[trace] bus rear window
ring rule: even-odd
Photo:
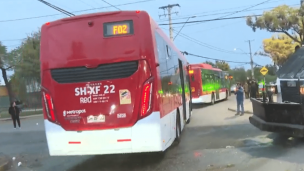
[[[129,35],[134,33],[133,22],[132,20],[127,20],[129,21],[121,21],[117,22],[105,23],[103,24],[104,32],[103,30],[104,37],[108,37],[124,35]]]

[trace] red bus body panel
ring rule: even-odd
[[[162,89],[161,80],[159,73],[156,43],[154,37],[154,32],[158,32],[174,50],[178,52],[179,57],[184,63],[186,60],[146,12],[142,11],[139,14],[134,11],[125,11],[121,12],[113,12],[93,14],[78,16],[59,20],[43,25],[41,33],[41,52],[40,56],[41,64],[41,79],[42,91],[51,95],[56,120],[55,123],[61,126],[64,130],[69,131],[98,130],[117,128],[132,127],[140,118],[141,100],[143,85],[150,77],[154,77],[152,89],[153,94],[150,113],[153,111],[160,111],[161,118],[182,105],[181,100],[181,95],[171,96],[164,96],[159,93]],[[90,81],[61,83],[55,80],[52,75],[52,71],[60,70],[60,72],[65,72],[64,69],[83,67],[95,69],[101,65],[116,63],[132,62],[134,61],[138,63],[138,67],[134,73],[128,77],[123,78],[100,80],[102,81]],[[103,23],[119,21],[124,21],[126,20],[133,20],[134,26],[134,34],[114,37],[103,37]],[[105,115],[105,121],[96,123],[88,123],[88,116],[98,116]],[[120,99],[124,90],[127,90],[129,97],[129,101],[121,103]],[[190,94],[186,92],[186,101],[190,102]],[[46,109],[46,105],[43,101],[45,118],[47,118]],[[187,73],[186,65],[184,66],[183,70]],[[119,69],[109,74],[115,74]],[[87,23],[93,22],[91,26]],[[80,72],[79,77],[83,77]],[[111,91],[112,93],[104,93]]]

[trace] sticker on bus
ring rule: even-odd
[[[120,104],[131,104],[131,94],[129,90],[125,89],[121,90],[119,90],[120,100]]]
[[[96,123],[105,122],[105,115],[101,115],[103,114],[97,116],[89,115],[91,116],[87,116],[87,123]]]

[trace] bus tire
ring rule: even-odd
[[[214,105],[215,104],[215,100],[214,93],[212,93],[211,100],[211,105]]]
[[[176,119],[176,135],[175,142],[177,146],[180,142],[181,136],[181,129],[180,118],[180,114],[178,110],[177,109],[177,113],[176,116],[177,114]]]

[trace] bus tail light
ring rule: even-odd
[[[151,112],[152,104],[151,106],[152,102],[152,91],[153,83],[152,85],[153,78],[153,77],[149,79],[144,83],[142,91],[141,100],[141,104],[140,117],[142,118],[148,116]]]
[[[45,109],[47,116],[47,117],[50,121],[55,122],[56,120],[55,115],[54,108],[51,96],[50,95],[50,94],[43,92],[43,96],[44,100]]]
[[[191,91],[194,92],[195,92],[195,87],[191,87]]]

